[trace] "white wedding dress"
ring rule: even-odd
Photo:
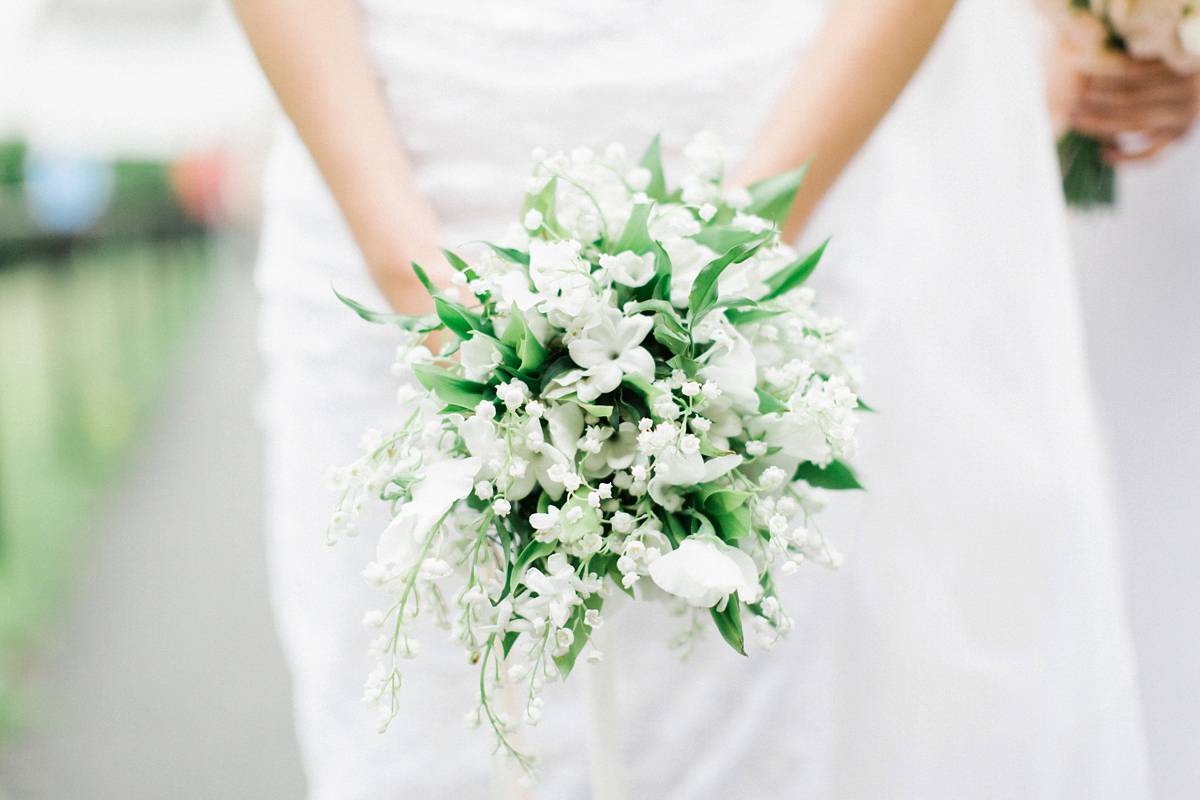
[[[930,58],[808,229],[835,240],[818,274],[825,305],[841,312],[861,334],[866,400],[881,411],[862,425],[860,469],[869,492],[836,496],[823,527],[848,557],[838,573],[813,566],[785,581],[797,629],[775,651],[740,658],[714,635],[684,664],[665,644],[678,622],[654,604],[624,606],[612,619],[628,782],[632,800],[909,800],[1143,800],[1149,796],[1132,657],[1119,584],[1119,555],[1086,373],[1079,310],[1041,83],[1036,22],[1020,0],[962,0]],[[373,663],[361,617],[380,601],[358,576],[374,549],[370,534],[327,548],[323,531],[335,498],[322,487],[327,466],[353,460],[360,432],[392,421],[394,331],[362,322],[335,300],[330,285],[370,306],[384,307],[333,201],[293,131],[283,129],[269,170],[258,282],[262,295],[261,344],[268,372],[260,410],[266,436],[271,577],[280,633],[294,676],[296,722],[314,800],[484,798],[487,791],[489,738],[460,722],[473,702],[472,668],[432,630],[406,673],[401,716],[383,736],[357,697]],[[743,154],[825,11],[812,0],[363,0],[370,47],[422,188],[442,216],[449,245],[499,234],[515,218],[532,148],[625,143],[634,154],[660,130],[671,158],[696,130],[713,129],[729,144],[734,162]],[[568,800],[589,797],[581,701],[576,681],[548,692],[545,720],[532,731],[544,778],[538,797]]]

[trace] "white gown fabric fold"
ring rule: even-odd
[[[797,629],[773,651],[739,658],[714,634],[684,663],[665,644],[680,623],[655,604],[626,604],[612,618],[631,800],[858,800],[881,797],[917,800],[1142,800],[1149,797],[1135,675],[1119,580],[1119,553],[1087,378],[1076,290],[1041,83],[1035,20],[1017,0],[962,0],[935,50],[809,230],[835,239],[818,273],[823,298],[860,332],[865,399],[881,411],[862,425],[860,470],[870,492],[835,496],[823,527],[848,558],[838,573],[811,566],[783,583]],[[357,575],[372,557],[373,536],[324,545],[324,527],[336,498],[322,487],[327,467],[354,459],[359,433],[393,422],[392,332],[362,322],[337,302],[329,286],[372,306],[384,306],[333,201],[293,131],[284,128],[270,165],[258,279],[262,296],[261,345],[268,371],[260,410],[266,436],[270,569],[280,634],[294,675],[296,722],[314,800],[486,797],[489,738],[461,724],[473,701],[473,671],[435,629],[406,671],[401,715],[383,736],[357,697],[374,663],[361,617],[381,601]],[[634,154],[661,130],[670,161],[695,131],[711,128],[729,144],[734,163],[745,152],[798,56],[822,23],[822,4],[800,0],[439,0],[370,0],[364,4],[370,46],[423,189],[438,207],[449,246],[498,234],[516,217],[531,150],[624,142]],[[589,796],[582,702],[575,683],[548,691],[544,721],[532,731],[544,778],[538,797],[572,800]]]

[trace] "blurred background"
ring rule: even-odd
[[[254,346],[255,299],[251,280],[259,174],[277,110],[229,11],[216,0],[0,0],[0,799],[13,800],[303,797],[303,782],[291,730],[288,681],[271,623],[262,550],[258,440],[251,409],[260,371]],[[1200,217],[1200,136],[1156,164],[1122,173],[1118,210],[1077,215],[1073,224],[1096,385],[1115,461],[1125,527],[1128,600],[1139,654],[1154,776],[1160,800],[1194,800],[1200,793],[1200,596],[1191,567],[1200,561]]]

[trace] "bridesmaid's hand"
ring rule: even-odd
[[[1050,104],[1054,115],[1062,127],[1069,127],[1104,142],[1104,158],[1113,164],[1150,159],[1190,131],[1200,111],[1200,75],[1180,75],[1160,61],[1147,61],[1130,58],[1108,59],[1097,70],[1057,47],[1048,60]]]

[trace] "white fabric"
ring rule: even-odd
[[[705,798],[1139,800],[1148,797],[1133,664],[1122,608],[1116,541],[1085,372],[1075,286],[1040,83],[1034,22],[1018,0],[963,0],[928,62],[809,229],[836,237],[819,274],[825,296],[862,333],[866,399],[881,411],[862,426],[861,472],[870,492],[836,497],[825,528],[848,556],[840,573],[812,567],[787,581],[785,599],[799,626],[776,650],[740,658],[714,635],[684,664],[664,644],[679,623],[656,606],[627,604],[612,620],[630,797],[651,800]],[[314,800],[486,797],[489,739],[460,725],[472,701],[472,669],[432,630],[406,673],[402,715],[382,737],[357,699],[372,662],[360,618],[379,601],[356,575],[371,557],[371,536],[326,548],[322,531],[334,500],[320,482],[328,464],[348,462],[363,428],[388,426],[396,383],[388,369],[395,338],[340,308],[329,287],[381,308],[341,217],[293,132],[284,130],[271,163],[258,281],[263,295],[261,338],[268,371],[262,410],[267,440],[271,574],[282,639],[294,673],[297,723]],[[821,17],[820,4],[795,0],[442,0],[436,3],[369,0],[369,42],[392,103],[398,131],[416,158],[419,182],[444,219],[450,245],[495,234],[515,218],[531,149],[623,141],[635,152],[660,130],[670,157],[696,129],[714,129],[741,155]],[[575,686],[553,687],[533,739],[541,752],[545,799],[588,797],[582,704]]]

